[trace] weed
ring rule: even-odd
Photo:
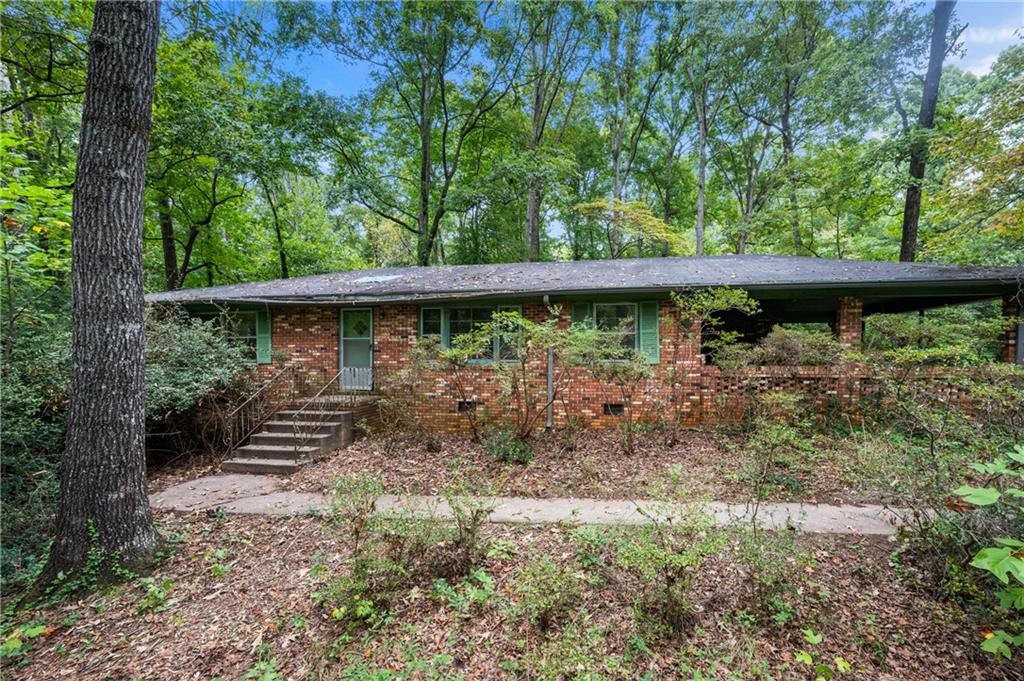
[[[173,582],[168,576],[161,579],[154,577],[146,577],[139,580],[139,585],[143,592],[138,608],[140,614],[148,612],[162,612],[167,608],[169,595],[173,587]]]
[[[485,451],[493,458],[503,463],[522,465],[529,464],[533,458],[533,451],[529,442],[519,438],[513,430],[508,428],[495,427],[487,430],[482,439],[482,445]]]
[[[519,597],[515,610],[521,616],[526,618],[543,632],[547,631],[555,621],[563,617],[574,605],[578,598],[581,588],[581,581],[578,575],[566,566],[555,562],[546,556],[529,563],[516,572],[516,592]]]

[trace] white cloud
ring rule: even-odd
[[[998,57],[998,53],[993,53],[980,57],[972,63],[964,64],[963,69],[979,77],[989,73],[992,66]]]
[[[969,26],[964,32],[961,37],[966,45],[990,45],[1012,41],[1016,36],[1016,32],[1020,30],[1020,26],[1005,25],[994,27],[973,27]]]

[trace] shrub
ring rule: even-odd
[[[772,330],[756,344],[753,353],[753,363],[760,365],[826,365],[838,363],[843,358],[843,349],[839,342],[830,332],[824,331],[785,328],[780,326],[774,326]]]
[[[468,575],[482,561],[487,549],[480,536],[481,528],[491,509],[485,506],[454,495],[448,495],[448,505],[454,521],[451,525],[441,522],[433,512],[422,518],[414,511],[392,511],[385,515],[376,513],[376,500],[382,490],[379,482],[366,476],[350,476],[337,479],[331,486],[332,498],[330,524],[352,542],[352,553],[346,574],[328,578],[316,598],[320,604],[329,609],[332,617],[349,627],[374,626],[386,620],[393,605],[411,588],[430,584],[437,579],[449,579]]]
[[[526,618],[542,632],[546,632],[558,620],[565,616],[577,601],[581,588],[581,581],[578,575],[564,564],[555,562],[546,556],[529,563],[516,572],[516,592],[520,599],[515,609],[518,614]]]
[[[792,622],[797,607],[802,567],[808,567],[812,562],[807,552],[801,551],[796,542],[796,531],[779,529],[772,532],[770,536],[758,530],[756,523],[752,528],[742,529],[737,534],[737,558],[744,567],[749,588],[747,592],[752,599],[751,608],[756,616],[780,626]]]
[[[530,463],[533,458],[533,451],[530,442],[520,439],[511,428],[497,427],[487,430],[482,440],[482,444],[486,452],[492,457],[500,462],[523,465]]]
[[[687,631],[693,624],[692,588],[707,558],[724,545],[725,535],[714,528],[712,519],[699,512],[690,511],[678,516],[667,513],[652,514],[641,510],[647,517],[650,524],[638,528],[624,535],[616,557],[616,564],[637,578],[640,584],[639,593],[634,602],[635,611],[643,619],[650,619],[657,625],[677,634]]]
[[[438,349],[438,340],[435,336],[420,337],[406,355],[407,362],[392,372],[376,371],[374,377],[375,389],[378,395],[378,419],[367,427],[369,431],[379,436],[384,445],[385,454],[391,455],[400,443],[410,440],[424,439],[429,449],[437,445],[429,430],[420,427],[417,415],[420,401],[428,380],[428,371]]]

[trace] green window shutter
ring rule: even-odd
[[[589,326],[592,322],[592,307],[590,303],[574,303],[572,306],[572,324],[584,324]]]
[[[267,364],[271,363],[271,317],[268,309],[264,309],[257,311],[257,344],[256,353],[257,363],[262,364]]]
[[[659,317],[659,305],[657,301],[645,302],[639,304],[639,352],[646,357],[647,363],[652,364],[658,364],[660,360]]]

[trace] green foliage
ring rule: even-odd
[[[694,605],[692,598],[693,587],[703,568],[706,560],[717,552],[725,543],[725,535],[715,528],[713,520],[698,510],[680,512],[666,508],[664,512],[645,513],[650,524],[625,532],[618,546],[615,564],[634,576],[639,582],[638,594],[634,600],[634,607],[640,622],[653,625],[656,631],[681,634],[689,630],[693,623]]]
[[[226,329],[230,327],[230,313],[224,312],[225,321],[191,318],[179,309],[149,308],[146,319],[146,413],[149,418],[158,420],[174,413],[184,413],[206,400],[241,389],[253,368],[248,348],[232,342]]]
[[[137,609],[140,614],[151,612],[156,613],[164,611],[168,607],[170,594],[173,587],[173,581],[168,577],[161,578],[155,577],[146,577],[139,580],[139,586],[143,593]]]
[[[487,547],[480,537],[481,527],[491,509],[452,493],[445,496],[452,523],[446,523],[436,515],[436,508],[420,510],[430,512],[422,516],[414,510],[394,510],[385,514],[377,512],[376,502],[382,490],[379,482],[367,476],[349,476],[336,479],[331,485],[332,509],[329,520],[331,528],[341,533],[350,543],[352,555],[343,574],[328,576],[315,599],[330,612],[331,617],[349,629],[377,626],[387,621],[395,604],[409,589],[472,574],[487,552]],[[485,589],[488,577],[476,574],[474,588]]]
[[[476,569],[455,586],[451,585],[448,580],[443,578],[435,580],[432,585],[435,597],[444,602],[447,606],[466,618],[487,605],[495,596],[494,580],[484,569]]]
[[[516,585],[515,589],[518,599],[514,610],[518,615],[525,618],[543,632],[548,631],[558,620],[566,618],[577,602],[581,587],[581,580],[578,574],[568,565],[563,562],[556,562],[547,557],[543,556],[526,564],[515,573]]]
[[[486,452],[492,457],[500,462],[521,465],[529,464],[533,458],[533,451],[530,443],[517,437],[514,431],[508,428],[496,427],[487,430],[482,440],[482,444]]]
[[[998,314],[994,303],[955,306],[927,311],[924,315],[912,314],[889,314],[871,315],[866,318],[863,345],[865,353],[879,353],[884,360],[901,365],[970,365],[997,360],[1000,338],[1006,323]]]
[[[1013,449],[987,463],[974,463],[975,470],[990,477],[992,486],[982,488],[963,486],[954,492],[966,502],[978,506],[999,506],[1006,518],[1007,526],[1016,530],[1017,537],[998,536],[986,538],[994,544],[980,549],[970,562],[970,566],[988,573],[1001,585],[994,593],[1000,609],[1016,615],[1017,622],[1024,611],[1024,445],[1016,445]],[[1024,647],[1024,631],[1019,628],[1015,634],[1001,629],[989,633],[981,645],[982,649],[998,658],[1011,659],[1013,647]],[[984,538],[978,537],[976,541],[983,544]]]

